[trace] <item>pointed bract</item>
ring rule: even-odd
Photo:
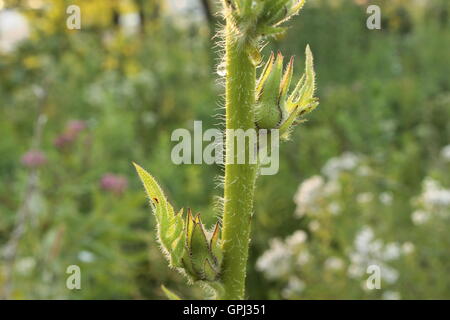
[[[134,165],[143,184],[150,201],[155,216],[157,221],[157,228],[158,238],[164,252],[168,257],[171,266],[176,267],[181,267],[181,259],[184,253],[184,235],[183,231],[184,227],[183,218],[179,215],[175,215],[173,208],[167,200],[162,190],[155,180],[150,174],[137,164]]]
[[[272,54],[267,63],[261,75],[256,88],[256,126],[259,128],[269,129],[278,128],[280,131],[280,136],[284,138],[288,137],[292,127],[296,125],[301,116],[315,109],[318,104],[318,99],[314,97],[315,87],[315,74],[313,64],[313,56],[308,44],[305,51],[305,72],[296,85],[293,91],[288,95],[290,85],[293,73],[293,56],[290,60],[281,78],[283,66],[283,58],[279,52],[274,62],[274,55]],[[276,98],[273,96],[277,89],[278,93]]]
[[[278,53],[274,63],[269,65],[264,71],[261,82],[257,85],[256,110],[256,125],[260,128],[269,129],[274,128],[281,122],[283,115],[279,104],[280,88],[280,83],[282,78],[283,68],[283,56],[279,53]],[[273,60],[271,55],[269,63]]]

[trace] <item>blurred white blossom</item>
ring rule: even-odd
[[[305,215],[306,212],[315,212],[318,208],[317,203],[318,199],[322,196],[324,183],[324,179],[320,176],[314,176],[301,183],[294,197],[294,201],[297,206],[295,213],[297,217],[301,217]]]
[[[305,288],[305,284],[302,280],[295,276],[291,276],[288,281],[287,286],[282,290],[282,294],[284,298],[288,299],[294,296],[297,296],[302,293]]]
[[[31,257],[23,257],[25,258],[18,259],[16,263],[16,269],[18,273],[26,275],[32,272],[36,264],[36,262],[35,258]]]
[[[302,230],[298,230],[288,237],[283,241],[277,238],[271,240],[269,249],[263,253],[263,255],[257,260],[256,269],[264,273],[268,279],[280,279],[285,278],[296,269],[296,265],[305,265],[309,260],[309,253],[305,245],[307,238],[307,234]]]
[[[96,257],[95,256],[92,252],[84,250],[78,253],[78,259],[83,262],[88,263],[90,263],[94,261]]]
[[[357,195],[356,200],[359,204],[366,204],[372,201],[373,199],[373,194],[369,192],[365,192]]]
[[[130,12],[122,14],[119,17],[119,24],[121,28],[125,35],[131,35],[136,34],[139,30],[141,21],[140,16],[138,12]]]
[[[409,242],[405,242],[402,246],[402,250],[404,254],[410,254],[414,252],[415,251],[415,247],[413,243]]]
[[[355,238],[353,248],[349,255],[351,263],[347,271],[350,278],[359,278],[365,276],[368,265],[376,265],[380,267],[382,279],[391,285],[396,282],[399,276],[398,271],[388,265],[387,263],[398,259],[403,254],[400,243],[394,242],[385,244],[381,239],[375,238],[374,231],[368,226],[364,226],[357,234]]]
[[[415,225],[420,225],[425,223],[429,220],[430,216],[429,213],[426,212],[422,210],[417,210],[413,212],[411,216],[412,220]]]
[[[437,181],[430,178],[426,178],[423,184],[424,190],[421,197],[425,205],[430,206],[442,207],[446,207],[450,206],[450,190],[442,187]]]
[[[382,204],[386,205],[390,205],[392,203],[393,199],[392,193],[388,192],[383,192],[379,195],[379,199]]]
[[[296,261],[299,266],[302,266],[306,264],[310,261],[310,255],[308,251],[304,250],[305,251],[300,252],[297,257]]]
[[[287,237],[286,240],[286,242],[287,246],[293,248],[298,246],[304,243],[307,239],[307,235],[305,231],[301,230],[296,230],[292,235]]]
[[[168,11],[169,15],[173,16],[176,19],[173,19],[174,23],[175,23],[181,27],[186,27],[194,23],[198,23],[204,21],[204,17],[203,12],[200,1],[182,0],[167,0]]]
[[[343,269],[344,265],[344,261],[340,258],[336,257],[329,257],[325,262],[325,269],[335,271]]]
[[[315,220],[312,220],[308,225],[309,230],[312,232],[316,232],[320,229],[320,225],[319,221]]]
[[[353,153],[349,152],[344,152],[341,156],[329,159],[322,169],[322,173],[330,179],[336,179],[342,171],[348,171],[354,169],[358,165],[359,161],[359,157]]]
[[[382,298],[384,300],[400,300],[401,298],[401,296],[399,292],[393,291],[385,291],[384,293],[383,291]]]
[[[427,177],[422,184],[422,193],[413,201],[417,209],[412,213],[411,218],[414,224],[419,225],[424,224],[429,221],[433,217],[446,218],[450,218],[450,189],[445,188],[437,181],[429,177]]]
[[[328,211],[333,215],[338,215],[340,213],[341,209],[341,208],[340,204],[336,202],[333,202],[328,205]]]
[[[289,274],[291,270],[291,266],[292,252],[290,252],[288,247],[279,239],[272,239],[270,242],[270,246],[269,250],[265,251],[261,257],[257,261],[256,265],[256,269],[263,272],[268,279],[275,279],[280,278]]]
[[[29,26],[28,22],[24,16],[20,12],[10,9],[0,11],[0,51],[7,53],[12,52],[17,46],[20,42],[28,38],[30,34]]]

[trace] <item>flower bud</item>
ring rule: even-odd
[[[315,75],[313,65],[313,56],[308,45],[306,51],[305,73],[297,84],[291,94],[287,97],[293,73],[293,59],[292,57],[283,74],[283,56],[279,53],[274,62],[274,55],[272,54],[265,66],[257,83],[255,91],[256,97],[256,105],[255,109],[256,125],[259,129],[280,129],[280,135],[287,137],[291,128],[298,122],[301,116],[313,110],[318,104],[318,100],[314,97],[315,85]]]
[[[220,274],[220,267],[222,259],[222,255],[218,240],[219,232],[219,227],[217,223],[214,230],[211,234],[206,232],[202,223],[199,215],[193,217],[190,210],[188,210],[185,226],[186,238],[186,250],[182,260],[186,273],[195,280],[216,281]]]
[[[283,115],[282,111],[283,111],[280,98],[280,84],[282,76],[283,62],[283,56],[279,53],[275,61],[273,54],[271,56],[264,69],[256,88],[256,125],[260,128],[269,129],[274,128],[281,122]]]

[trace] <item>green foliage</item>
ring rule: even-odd
[[[313,49],[318,86],[316,93],[322,105],[308,121],[291,132],[291,140],[280,149],[280,172],[272,177],[259,176],[255,199],[247,278],[247,297],[254,299],[282,298],[299,299],[382,299],[385,291],[396,292],[404,299],[449,299],[448,220],[440,216],[446,208],[430,209],[422,202],[426,177],[431,177],[445,189],[450,189],[449,163],[440,153],[450,140],[449,66],[448,59],[450,30],[447,14],[450,3],[446,0],[427,1],[424,5],[407,1],[373,1],[382,8],[382,31],[366,30],[366,6],[343,0],[315,0],[304,6],[300,19],[294,19],[284,39],[266,46],[264,56],[282,49],[285,56],[299,55],[309,43]],[[150,219],[142,187],[130,162],[135,161],[156,175],[174,207],[189,206],[200,212],[207,231],[218,220],[213,205],[219,192],[216,176],[224,173],[219,166],[172,165],[170,133],[174,128],[189,128],[193,119],[203,120],[204,128],[215,128],[224,111],[217,108],[217,95],[223,91],[215,80],[210,38],[205,25],[184,25],[162,14],[159,18],[146,20],[146,28],[134,36],[124,36],[112,22],[102,27],[87,26],[80,32],[67,33],[55,23],[47,22],[41,10],[23,8],[24,12],[43,16],[38,21],[30,20],[30,29],[44,29],[24,43],[12,54],[0,54],[0,249],[2,253],[14,230],[18,211],[26,198],[29,170],[21,164],[21,156],[33,146],[34,126],[41,109],[47,119],[39,148],[47,155],[47,164],[39,168],[37,191],[31,201],[33,210],[17,250],[11,298],[42,299],[168,299],[161,289],[161,282],[185,299],[197,299],[205,296],[197,286],[185,286],[181,275],[169,268],[155,241],[156,219]],[[412,242],[415,252],[388,263],[398,272],[398,280],[380,292],[367,292],[360,285],[367,277],[349,278],[347,271],[350,261],[347,251],[353,247],[355,238],[365,225],[371,228],[375,238],[386,244]],[[313,232],[316,217],[306,213],[301,219],[294,216],[296,205],[293,198],[299,185],[310,177],[320,175],[325,163],[347,151],[361,155],[364,162],[375,174],[368,179],[350,171],[340,177],[341,192],[319,203],[320,228]],[[296,231],[306,231],[308,240],[293,251],[297,255],[308,249],[310,261],[293,273],[306,284],[302,292],[285,291],[290,279],[270,279],[256,267],[258,259],[269,249],[274,238],[282,239],[285,244]],[[88,128],[71,144],[60,150],[53,144],[70,119],[83,119]],[[128,188],[120,195],[99,188],[99,180],[106,171],[128,177]],[[67,290],[65,269],[72,264],[80,265],[82,274],[82,290]],[[431,213],[427,223],[416,225],[411,216],[417,209]],[[338,272],[324,267],[331,257],[342,258],[345,266]],[[0,258],[0,293],[4,287],[6,262]],[[359,191],[373,194],[372,202],[357,202]],[[392,204],[386,205],[378,199],[386,191],[392,195]],[[332,216],[335,201],[341,206],[341,215]],[[304,59],[295,59],[295,68],[304,68]],[[292,82],[297,83],[301,78],[294,72]],[[249,49],[253,62],[259,56]],[[40,98],[43,91],[48,93],[45,101]],[[44,32],[51,25],[53,33]]]
[[[134,164],[137,172],[143,184],[150,201],[155,216],[157,221],[157,228],[158,240],[161,244],[161,248],[168,258],[171,267],[180,268],[186,273],[188,277],[194,281],[198,281],[213,282],[219,280],[220,270],[222,259],[222,255],[219,236],[220,230],[217,222],[212,233],[207,233],[198,213],[194,218],[189,208],[184,223],[183,218],[183,208],[176,214],[159,186],[153,177],[138,165]]]
[[[163,192],[153,177],[138,165],[134,164],[140,178],[143,184],[150,201],[154,215],[155,215],[157,222],[158,239],[162,247],[163,252],[169,257],[170,266],[175,267],[181,267],[182,263],[181,262],[185,252],[185,244],[192,236],[190,233],[190,228],[186,227],[186,236],[183,231],[185,227],[183,222],[182,211],[175,213],[173,208],[166,198]]]

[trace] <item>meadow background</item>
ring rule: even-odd
[[[215,69],[221,55],[212,38],[220,19],[212,14],[218,10],[215,1],[112,0],[0,0],[0,297],[12,299],[164,299],[161,283],[188,299],[201,298],[199,288],[186,286],[180,276],[169,269],[156,244],[153,216],[131,162],[137,162],[155,175],[176,208],[189,207],[200,213],[209,227],[216,220],[215,199],[223,193],[217,181],[223,170],[215,165],[174,165],[170,159],[172,131],[177,128],[192,128],[194,120],[202,120],[204,128],[221,127],[223,85]],[[450,21],[450,3],[446,0],[406,0],[374,1],[358,0],[309,0],[300,15],[294,19],[288,34],[264,49],[265,57],[273,50],[282,50],[285,56],[296,55],[297,77],[303,68],[304,48],[309,42],[315,57],[320,106],[281,148],[279,173],[274,176],[263,176],[258,179],[248,273],[247,296],[256,299],[450,299]],[[65,9],[72,3],[81,7],[82,30],[67,30]],[[382,15],[382,30],[366,29],[367,5],[379,4]],[[82,273],[82,290],[66,289],[66,267],[78,264]],[[379,265],[382,279],[380,290],[367,290],[368,265]]]

